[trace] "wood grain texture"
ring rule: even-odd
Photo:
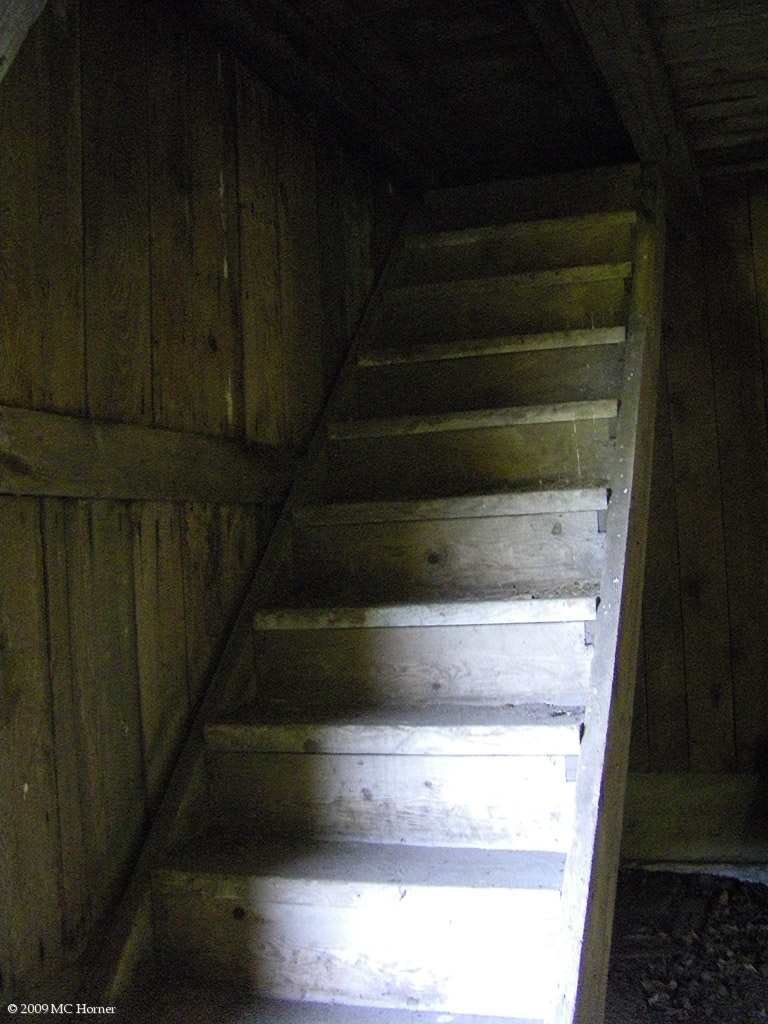
[[[186,25],[169,22],[156,10],[149,22],[150,167],[152,258],[154,421],[158,426],[216,435],[237,435],[243,431],[236,182],[235,89],[232,64],[211,43],[192,33]]]
[[[83,316],[79,31],[78,4],[69,0],[39,19],[0,90],[0,265],[3,271],[0,298],[0,401],[19,406],[81,414],[85,407]]]
[[[673,224],[667,266],[664,332],[675,477],[688,718],[689,766],[692,770],[733,768],[736,760],[728,612],[725,543],[721,511],[723,498],[715,406],[713,370],[706,317],[705,274],[699,226],[695,223]]]
[[[248,507],[221,505],[194,504],[183,506],[181,529],[188,671],[191,707],[196,707],[202,697],[249,585],[263,542],[260,531],[261,521],[257,512]]]
[[[707,311],[711,345],[720,473],[722,482],[722,508],[728,594],[729,628],[737,766],[741,771],[754,771],[768,762],[768,695],[756,681],[765,679],[768,672],[768,634],[765,629],[764,586],[768,573],[768,518],[763,497],[768,490],[768,434],[766,427],[762,350],[756,300],[748,189],[744,187],[708,191],[708,213],[703,241],[707,284]]]
[[[661,353],[648,530],[648,544],[643,594],[643,636],[641,652],[644,670],[642,692],[645,704],[648,766],[652,771],[660,767],[682,769],[688,767],[688,720],[680,575],[678,519],[665,357],[666,346],[663,338]]]
[[[134,602],[132,531],[128,507],[115,502],[75,502],[65,505],[65,532],[72,667],[79,728],[78,775],[86,840],[87,887],[80,895],[87,903],[91,925],[99,921],[113,908],[137,852],[145,823],[145,781]]]
[[[77,418],[0,406],[0,493],[150,500],[223,500],[249,502],[257,498],[267,503],[280,499],[287,489],[294,461],[288,456],[244,448],[235,439],[202,437],[194,434],[123,424],[94,422]]]
[[[190,704],[186,650],[186,627],[183,586],[180,512],[176,505],[142,502],[131,507],[133,531],[133,560],[135,587],[136,627],[144,765],[148,805],[151,812],[156,806],[180,746],[189,717]]]
[[[86,320],[87,401],[89,414],[95,418],[152,425],[152,363],[150,331],[150,252],[148,194],[147,80],[145,54],[145,5],[124,1],[108,6],[89,0],[83,4],[81,46],[83,137],[83,250]]]
[[[0,503],[0,801],[0,957],[4,991],[23,993],[42,982],[62,965],[59,857],[59,815],[46,627],[46,591],[39,507],[38,501],[1,498]]]

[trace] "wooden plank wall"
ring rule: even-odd
[[[708,776],[733,774],[743,779],[745,805],[768,768],[768,502],[768,177],[709,184],[701,216],[669,226],[661,388],[659,401],[643,615],[642,663],[634,717],[628,823],[632,849],[653,850],[653,843],[639,837],[654,830],[657,816],[674,814],[684,802],[693,846],[697,825],[691,809],[704,794],[724,793],[722,805],[712,796],[701,816],[723,815],[719,826],[707,825],[710,836],[720,827],[723,843],[733,854],[743,822],[733,812],[734,785],[724,787]],[[716,859],[719,839],[709,843],[709,856]],[[677,853],[685,846],[678,836]]]
[[[1,992],[44,993],[44,980],[76,961],[116,902],[272,524],[290,458],[306,446],[397,221],[385,188],[304,116],[188,27],[165,21],[164,4],[66,0],[48,5],[0,87],[0,406],[0,544],[0,985]],[[157,446],[171,475],[175,452],[204,443],[209,438],[212,457],[228,458],[222,438],[232,444],[232,474],[245,458],[276,452],[274,478],[264,471],[265,489],[217,492],[213,477],[172,488],[170,501],[142,483],[142,458]],[[76,442],[75,427],[104,421],[131,426],[123,447],[133,451],[130,480],[104,491],[97,472],[78,473],[76,463],[90,452],[107,462],[117,453],[105,427]],[[43,481],[35,469],[38,450],[54,432],[59,446]],[[15,432],[17,410],[27,416],[24,436]]]

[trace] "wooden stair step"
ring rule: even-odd
[[[580,172],[559,172],[554,174],[430,190],[426,193],[422,204],[414,213],[412,224],[420,223],[432,230],[448,230],[480,224],[486,225],[543,218],[548,219],[608,211],[633,209],[636,205],[641,172],[637,164],[629,164],[619,167],[602,167]]]
[[[474,337],[481,338],[618,326],[626,322],[627,282],[631,277],[632,264],[622,262],[439,283],[395,287],[386,292],[371,326],[371,347],[399,345],[406,348],[416,344],[447,342]]]
[[[494,707],[442,705],[431,705],[419,708],[377,709],[339,714],[308,721],[295,711],[290,717],[274,717],[261,704],[243,711],[235,719],[209,723],[205,729],[206,746],[209,751],[284,753],[446,756],[504,755],[509,756],[578,755],[583,711],[577,708],[563,708],[548,704],[521,704]]]
[[[623,325],[604,328],[590,328],[484,338],[461,338],[439,344],[414,344],[406,350],[399,348],[369,348],[358,356],[358,366],[364,368],[395,364],[471,358],[486,356],[545,351],[573,348],[624,344],[627,331]]]
[[[332,440],[360,439],[408,435],[480,430],[582,421],[614,420],[619,407],[615,398],[598,400],[571,402],[542,405],[472,410],[454,413],[348,420],[338,421],[329,425],[328,432]]]
[[[403,279],[420,282],[428,280],[451,280],[483,274],[496,274],[547,269],[563,266],[625,261],[629,259],[636,216],[635,211],[623,210],[548,219],[466,227],[453,230],[430,230],[424,224],[407,229],[404,239],[405,249],[401,273]]]
[[[604,487],[594,487],[502,492],[493,494],[483,494],[419,500],[317,503],[295,507],[293,514],[294,520],[304,527],[316,527],[329,525],[420,521],[424,520],[486,518],[566,512],[603,511],[608,505],[608,490]]]
[[[517,514],[426,519],[391,519],[387,521],[339,522],[308,527],[297,521],[293,533],[294,593],[301,602],[324,601],[360,603],[412,600],[428,601],[450,598],[531,594],[539,598],[564,592],[596,593],[600,578],[605,536],[599,532],[599,513],[593,510],[523,514],[518,506]],[[496,503],[496,511],[505,507],[503,502]],[[467,506],[477,512],[478,504]]]
[[[299,630],[392,629],[414,627],[452,627],[525,623],[582,622],[594,620],[596,616],[596,599],[588,596],[537,599],[521,598],[498,600],[477,600],[424,603],[329,608],[317,607],[302,607],[258,610],[254,616],[254,626],[259,631]]]
[[[326,844],[266,846],[252,836],[227,836],[218,829],[191,846],[154,876],[158,947],[202,977],[238,984],[267,996],[289,999],[324,999],[331,990],[336,1001],[407,1009],[542,1018],[554,991],[548,955],[558,917],[564,855],[534,851],[442,849],[370,844]]]
[[[615,399],[433,415],[342,421],[334,425],[322,460],[317,463],[315,493],[329,501],[341,501],[443,497],[484,492],[597,486],[610,477],[617,405]]]
[[[452,359],[436,359],[361,366],[355,374],[353,403],[358,417],[390,417],[408,414],[436,414],[488,408],[530,406],[600,400],[618,396],[621,387],[624,349],[620,344],[599,344],[468,356]]]
[[[295,704],[304,708],[383,707],[445,703],[494,705],[527,701],[581,705],[589,682],[596,597],[556,599],[459,602],[424,605],[390,605],[369,607],[276,609],[258,613],[254,623],[254,664],[260,694],[276,706]]]

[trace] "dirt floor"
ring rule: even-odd
[[[665,1024],[675,1022],[730,1024],[757,1024],[768,1021],[768,885],[715,875],[623,870],[619,879],[607,1005],[606,1024]]]

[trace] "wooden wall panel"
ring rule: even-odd
[[[700,216],[672,226],[668,251],[663,354],[668,376],[668,397],[661,390],[644,601],[646,721],[638,721],[638,730],[647,732],[648,764],[633,767],[659,773],[755,773],[763,770],[768,756],[768,639],[765,582],[768,577],[768,526],[765,499],[768,488],[768,390],[765,376],[768,323],[768,179],[760,178],[708,187]]]
[[[156,11],[149,25],[148,77],[150,97],[150,200],[153,316],[154,418],[157,426],[217,435],[241,435],[243,420],[240,339],[237,194],[233,76],[231,61],[185,26],[171,25]]]
[[[243,506],[209,505],[185,505],[182,514],[183,578],[184,585],[188,667],[191,705],[195,706],[202,696],[225,637],[233,620],[233,614],[244,596],[245,586],[255,567],[257,553],[264,545],[259,519],[253,510]]]
[[[4,987],[21,981],[38,985],[47,972],[61,966],[61,935],[59,914],[58,811],[49,686],[44,567],[38,501],[0,498],[0,781],[0,961]]]
[[[156,807],[179,749],[189,717],[190,703],[186,649],[186,621],[184,600],[180,510],[176,505],[146,502],[133,504],[131,511],[133,530],[133,563],[135,583],[136,623],[143,751],[147,801],[150,812]]]
[[[133,583],[132,529],[128,506],[122,503],[72,501],[65,506],[65,535],[72,667],[80,726],[78,764],[86,839],[88,890],[86,897],[92,922],[101,919],[112,907],[137,849],[146,820],[142,729],[137,657]]]
[[[74,413],[85,410],[82,267],[79,7],[77,0],[66,0],[44,13],[30,33],[9,74],[3,81],[0,111],[0,401],[12,405]]]
[[[23,999],[61,967],[78,969],[123,890],[125,880],[276,518],[277,510],[350,342],[350,334],[401,213],[382,181],[320,133],[313,119],[296,111],[187,26],[179,24],[160,0],[104,5],[92,0],[49,3],[0,87],[0,633],[2,763],[0,777],[0,989]],[[250,655],[245,649],[238,660],[230,693],[240,692]],[[372,211],[375,191],[384,227],[378,235]]]
[[[150,346],[150,283],[148,195],[147,108],[144,18],[146,4],[123,0],[107,5],[87,0],[82,21],[83,236],[83,262],[86,294],[87,398],[89,414],[96,418],[151,425],[152,421],[152,362]],[[121,96],[119,112],[115,110],[115,96]]]

